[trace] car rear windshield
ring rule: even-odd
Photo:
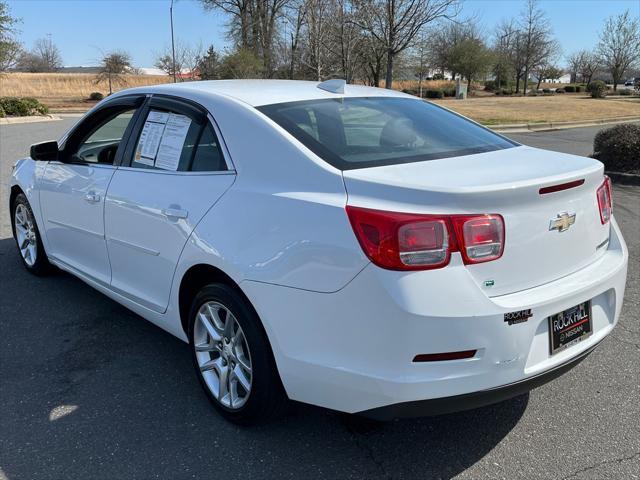
[[[487,152],[513,147],[517,144],[447,110],[418,99],[404,98],[367,97],[359,98],[346,98],[305,101],[267,105],[258,108],[328,163],[342,170],[415,162]]]

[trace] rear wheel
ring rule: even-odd
[[[25,195],[21,193],[16,196],[11,208],[11,213],[13,233],[21,258],[26,269],[30,272],[36,275],[42,275],[47,273],[51,270],[51,266],[47,258],[33,212]]]
[[[224,284],[212,284],[203,288],[193,301],[190,313],[189,338],[194,365],[200,382],[215,408],[229,421],[246,425],[264,422],[281,413],[286,405],[286,398],[266,336],[252,307],[236,290]]]

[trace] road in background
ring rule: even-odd
[[[283,420],[250,430],[225,423],[213,410],[196,380],[187,346],[64,272],[43,279],[29,275],[22,266],[8,228],[6,194],[0,198],[0,342],[0,479],[117,478],[295,478],[440,479],[546,479],[637,478],[640,459],[639,405],[640,313],[640,187],[614,187],[615,213],[630,248],[627,294],[619,325],[594,353],[568,374],[526,395],[493,406],[452,415],[376,424],[317,408],[295,404]],[[0,169],[4,191],[12,162],[26,153],[30,143],[59,137],[76,119],[57,122],[0,126]],[[589,143],[584,129],[512,136],[524,143],[572,143],[586,149]]]

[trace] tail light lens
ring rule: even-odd
[[[460,251],[466,264],[487,262],[501,257],[504,249],[504,223],[502,217],[498,215],[468,216],[456,216],[452,217],[453,222],[457,237],[461,246]]]
[[[612,197],[612,188],[611,181],[609,177],[605,175],[603,182],[597,190],[597,197],[599,208],[601,222],[604,226],[610,219],[612,214],[612,208],[613,204]]]
[[[458,215],[438,216],[387,212],[351,206],[346,206],[347,213],[357,238],[366,255],[377,265],[383,268],[395,270],[424,270],[444,267],[449,263],[452,252],[460,251],[466,264],[487,262],[501,257],[504,247],[504,223],[501,215]]]

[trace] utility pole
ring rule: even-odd
[[[171,32],[172,54],[172,61],[173,69],[172,67],[173,75],[173,82],[176,83],[177,81],[176,76],[176,72],[175,49],[174,39],[173,20],[173,1],[175,0],[171,0],[170,9],[170,16]]]

